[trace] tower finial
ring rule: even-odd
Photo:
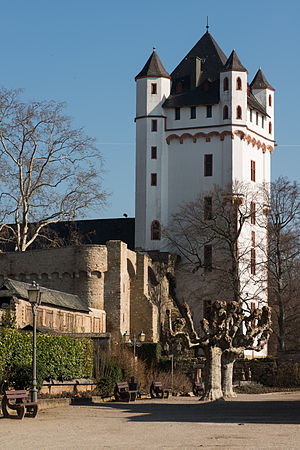
[[[209,28],[208,19],[208,15],[207,17],[207,26],[206,24],[207,31],[208,33]]]
[[[153,51],[156,51],[156,46],[153,46]]]

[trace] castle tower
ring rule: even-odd
[[[274,90],[268,82],[260,69],[249,86],[248,81],[248,73],[234,50],[227,58],[208,30],[182,60],[169,77],[154,51],[143,69],[136,78],[137,84],[137,119],[136,210],[136,249],[144,251],[155,250],[168,251],[168,244],[159,233],[160,228],[168,227],[181,204],[195,200],[200,193],[209,192],[217,185],[222,188],[232,185],[237,181],[248,185],[251,192],[257,194],[261,184],[270,182],[270,156],[274,148]],[[240,247],[251,249],[255,240],[263,243],[266,252],[267,238],[266,230],[253,223],[248,223],[239,239]],[[247,276],[250,280],[248,288],[249,298],[256,298],[254,276],[249,272]],[[260,250],[251,253],[251,265],[261,263]],[[266,276],[259,300],[267,302],[267,285]],[[151,146],[157,147],[157,160],[151,159]],[[186,292],[187,283],[182,283],[185,298],[189,298]],[[151,94],[152,84],[157,84],[156,94]],[[157,123],[157,130],[153,131],[151,124],[154,119]],[[151,178],[153,173],[157,173],[156,182]],[[191,305],[194,313],[199,306]],[[255,207],[255,202],[251,202],[251,207]],[[179,289],[178,277],[176,293]],[[256,202],[261,202],[258,195]]]
[[[167,145],[165,139],[165,115],[162,106],[165,100],[170,94],[170,76],[163,66],[154,48],[153,52],[142,70],[136,77],[136,193],[136,208],[135,231],[135,246],[137,250],[152,249],[160,249],[161,243],[160,238],[162,224],[167,224],[167,210],[168,206],[167,199],[167,185],[164,181],[164,175],[167,171]]]

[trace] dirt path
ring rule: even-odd
[[[194,448],[239,449],[300,449],[300,392],[253,395],[240,395],[233,401],[218,403],[200,403],[197,398],[171,398],[167,400],[144,400],[133,403],[101,403],[90,406],[71,406],[41,411],[36,419],[25,418],[24,421],[0,419],[0,449],[134,449],[190,449]]]

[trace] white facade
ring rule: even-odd
[[[176,70],[181,74],[184,81],[187,77],[182,68],[185,60],[192,60],[195,56],[196,48],[203,40],[217,50],[218,54],[223,53],[209,34],[205,34],[172,74],[171,81],[164,72],[162,76],[148,76],[144,68],[141,77],[137,76],[136,153],[136,197],[135,242],[136,250],[144,251],[153,250],[168,251],[168,244],[164,238],[151,235],[152,223],[158,221],[162,229],[168,227],[172,220],[172,216],[183,202],[195,200],[199,193],[211,191],[216,184],[223,188],[236,181],[246,183],[256,192],[261,184],[270,182],[270,156],[274,148],[274,91],[259,70],[250,87],[248,83],[248,72],[241,64],[234,51],[226,62],[225,54],[219,58],[224,65],[212,81],[212,85],[218,83],[218,100],[213,103],[197,103],[197,93],[201,88],[201,77],[199,86],[195,84],[192,91],[195,95],[195,104],[190,98],[185,102],[177,99],[171,85],[176,83]],[[267,246],[266,231],[254,225],[246,225],[238,245],[251,247],[251,235],[254,230],[257,238]],[[211,176],[205,176],[205,155],[212,155],[213,167]],[[254,280],[248,285],[249,297],[256,297],[257,287]],[[258,298],[263,302],[267,302],[267,280],[261,291]],[[157,159],[151,158],[151,146],[157,147]],[[255,165],[255,181],[251,181],[251,166]],[[157,185],[151,185],[151,174],[156,174]],[[152,131],[151,124],[153,120],[157,120],[157,131]],[[207,117],[207,106],[211,106],[212,112],[211,117]],[[152,84],[157,84],[157,93],[153,94]],[[228,117],[224,112],[224,107],[228,107]],[[193,71],[193,62],[187,70]],[[228,82],[228,87],[223,84],[226,77]],[[191,84],[196,77],[190,76]],[[260,258],[258,249],[255,257]],[[207,73],[211,69],[207,65]],[[192,118],[191,106],[194,110]]]

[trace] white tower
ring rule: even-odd
[[[154,48],[153,52],[142,70],[136,77],[136,170],[136,208],[135,231],[135,246],[137,250],[154,249],[159,250],[161,246],[161,225],[167,223],[168,199],[167,184],[162,178],[162,174],[166,172],[167,158],[167,145],[165,139],[165,117],[162,105],[170,93],[170,77],[161,62]]]

